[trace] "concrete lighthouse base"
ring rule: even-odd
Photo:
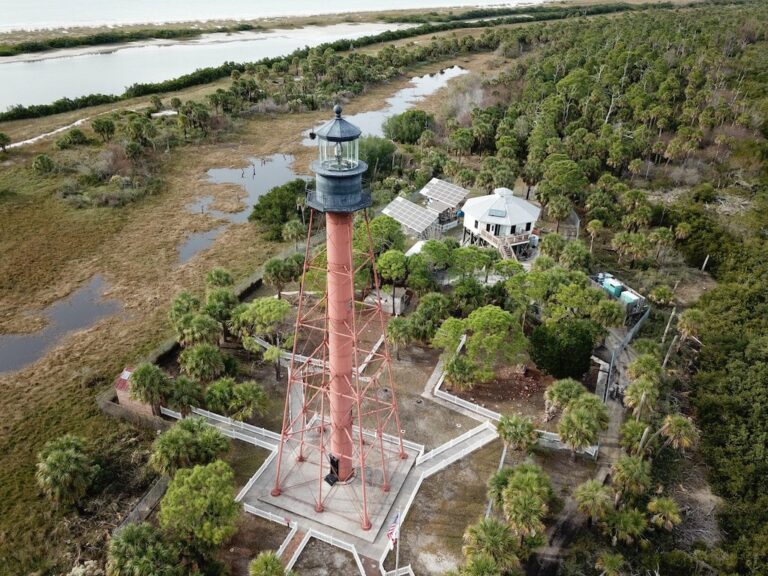
[[[332,486],[325,482],[318,484],[321,455],[318,449],[304,448],[303,461],[299,461],[298,452],[284,453],[283,479],[279,496],[272,496],[277,461],[273,458],[260,472],[243,498],[244,503],[304,524],[311,523],[335,530],[372,544],[391,521],[395,512],[393,508],[400,492],[411,474],[422,448],[412,444],[406,445],[407,458],[401,458],[398,445],[385,443],[387,458],[387,479],[385,484],[380,464],[369,460],[366,464],[366,494],[369,525],[367,529],[361,521],[362,477],[354,468],[352,478],[345,482],[337,482]],[[327,454],[322,463],[323,475],[330,472]]]

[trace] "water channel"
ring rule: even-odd
[[[189,73],[199,68],[218,66],[227,61],[242,62],[254,62],[263,58],[287,55],[297,49],[342,39],[353,39],[407,26],[398,24],[372,23],[351,24],[346,23],[328,26],[310,26],[298,29],[226,34],[208,34],[192,40],[180,41],[157,41],[113,47],[97,52],[95,48],[64,50],[0,59],[0,111],[14,105],[46,104],[63,97],[73,98],[90,94],[122,94],[127,87],[135,83],[158,82]]]
[[[107,287],[106,283],[101,276],[97,275],[67,297],[55,302],[41,312],[48,322],[44,328],[30,334],[0,334],[0,373],[16,371],[39,359],[62,338],[71,332],[88,328],[102,318],[118,312],[123,307],[119,301],[112,299],[106,299],[102,296]]]
[[[230,224],[246,222],[258,199],[274,187],[284,184],[295,178],[306,177],[296,173],[292,168],[294,158],[289,155],[277,154],[259,158],[250,158],[247,166],[235,168],[214,168],[207,172],[208,182],[219,184],[235,184],[242,187],[246,194],[244,209],[237,212],[229,213],[210,209],[214,199],[210,196],[205,196],[186,206],[187,211],[203,214],[225,222],[215,228],[202,232],[191,233],[177,249],[180,264],[186,262],[198,253],[210,247],[216,239]],[[451,80],[468,72],[457,65],[436,73],[412,78],[409,86],[400,90],[385,101],[387,105],[377,110],[346,116],[347,120],[360,127],[364,135],[383,136],[382,126],[386,119],[414,107],[419,102],[447,85]],[[313,147],[317,144],[307,136],[303,141],[304,145]]]
[[[0,32],[19,29],[31,29],[149,23],[184,22],[207,20],[231,20],[371,11],[382,11],[419,8],[423,9],[456,6],[504,6],[535,3],[542,1],[530,2],[487,0],[419,0],[418,5],[411,0],[336,0],[331,3],[324,0],[286,0],[282,2],[255,2],[251,0],[165,0],[161,2],[154,0],[83,0],[56,1],[47,0],[3,0],[3,17],[0,23]]]

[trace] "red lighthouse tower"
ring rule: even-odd
[[[374,504],[376,513],[384,512],[393,474],[407,456],[402,439],[389,352],[385,336],[386,323],[379,296],[379,285],[366,210],[371,206],[371,195],[362,189],[362,176],[368,166],[359,159],[360,129],[343,119],[341,106],[334,107],[335,117],[316,132],[320,156],[311,164],[316,176],[316,190],[308,194],[307,204],[311,208],[304,269],[299,296],[282,427],[272,497],[306,502],[311,498],[315,513],[328,512],[347,520],[357,517],[363,530],[371,529],[370,508]],[[313,228],[320,228],[325,214],[326,246],[316,250],[312,246]],[[357,211],[362,217],[356,226],[352,219]]]

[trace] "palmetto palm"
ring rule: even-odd
[[[703,311],[695,308],[691,308],[684,311],[678,318],[677,327],[681,335],[681,339],[684,341],[698,335],[705,321],[705,317]]]
[[[510,416],[503,415],[497,423],[496,428],[499,435],[505,445],[515,451],[528,452],[538,438],[538,434],[535,429],[533,423],[529,418],[525,418],[514,415]]]
[[[661,371],[661,365],[659,360],[654,354],[643,354],[639,356],[628,365],[627,372],[630,379],[637,379],[643,377],[647,377],[656,382],[658,381]]]
[[[508,488],[503,495],[504,506],[504,512],[511,528],[519,537],[522,545],[524,538],[542,533],[544,529],[543,519],[548,511],[547,505],[538,495],[530,493],[513,491]]]
[[[578,510],[588,517],[590,524],[595,521],[603,520],[611,510],[612,506],[611,494],[609,488],[603,485],[596,480],[589,480],[577,486],[574,492],[574,498],[576,501]]]
[[[603,222],[597,219],[594,219],[588,222],[586,229],[590,236],[590,253],[594,252],[593,251],[593,246],[595,238],[603,231],[604,227]]]
[[[492,557],[486,554],[478,554],[469,558],[467,564],[460,569],[459,576],[501,576],[501,570]]]
[[[675,229],[675,238],[678,240],[684,240],[688,238],[692,232],[692,227],[690,223],[684,222],[680,222]]]
[[[140,524],[128,524],[117,532],[112,538],[109,544],[107,566],[107,576],[180,576],[185,572],[179,564],[179,555],[177,547],[164,543],[159,530],[147,522]]]
[[[623,572],[622,571],[626,563],[623,556],[621,554],[604,551],[599,555],[594,567],[601,571],[599,576],[622,576]]]
[[[233,394],[229,404],[229,411],[232,419],[238,421],[245,421],[252,417],[254,413],[263,414],[267,406],[267,396],[262,386],[255,382],[250,381],[239,384],[233,388]]]
[[[86,451],[84,441],[79,437],[68,434],[47,443],[38,455],[37,471],[35,475],[39,488],[50,498],[59,505],[68,506],[76,503],[84,497],[99,469],[94,463]]]
[[[608,427],[609,421],[609,417],[608,410],[604,403],[596,396],[592,394],[583,394],[570,402],[566,409],[582,409],[587,411],[596,422],[600,430],[604,430]]]
[[[185,376],[181,375],[173,381],[169,395],[169,401],[172,406],[180,411],[182,418],[186,418],[189,415],[191,408],[202,405],[203,397],[202,388],[198,382]]]
[[[506,489],[510,492],[533,494],[542,499],[546,504],[552,496],[552,486],[549,478],[540,467],[534,464],[522,463],[512,468],[513,472],[508,479]]]
[[[185,347],[191,346],[202,343],[213,344],[217,343],[222,333],[222,327],[217,320],[207,314],[191,314],[182,318],[177,325],[178,340],[181,345]]]
[[[656,497],[651,499],[647,506],[648,511],[652,514],[651,521],[652,523],[669,531],[682,522],[679,508],[677,504],[672,498],[664,497]]]
[[[132,398],[151,405],[153,414],[160,415],[160,405],[170,391],[170,380],[158,366],[146,362],[139,365],[130,376],[130,395]]]
[[[285,570],[283,563],[274,551],[263,551],[249,564],[249,576],[289,576],[294,573]]]
[[[298,220],[294,219],[287,222],[283,225],[282,234],[284,240],[294,242],[294,247],[297,252],[299,248],[298,243],[306,236],[306,229],[304,224]]]
[[[671,414],[666,416],[663,424],[660,430],[661,435],[666,438],[665,444],[682,451],[693,446],[697,443],[699,437],[699,433],[695,425],[691,419],[679,414]]]
[[[201,418],[188,418],[178,422],[171,428],[154,441],[152,454],[150,458],[150,465],[159,473],[173,476],[177,470],[197,465],[205,465],[215,460],[228,450],[230,441],[218,430],[210,426]]]
[[[463,554],[468,558],[481,554],[488,554],[502,571],[519,569],[520,562],[516,554],[516,544],[515,539],[508,525],[495,518],[491,517],[480,520],[476,523],[468,526],[464,534]]]
[[[582,408],[578,409],[567,409],[561,418],[558,427],[558,432],[562,441],[566,443],[571,450],[572,459],[575,459],[577,452],[586,448],[592,445],[597,441],[599,430],[599,426],[593,415],[587,409]]]
[[[488,481],[487,496],[493,503],[495,505],[501,506],[503,503],[503,493],[507,486],[510,478],[515,474],[515,468],[511,467],[504,467],[491,476]]]
[[[648,427],[645,423],[634,420],[628,420],[621,426],[620,437],[620,444],[629,454],[638,453],[642,448],[642,441]]]
[[[575,380],[570,378],[554,381],[546,390],[544,395],[545,399],[545,409],[547,420],[551,419],[556,415],[557,411],[562,409],[569,404],[570,401],[587,392],[583,385]]]
[[[612,537],[612,542],[615,547],[617,541],[621,541],[627,544],[631,544],[641,537],[647,526],[647,521],[643,512],[635,508],[629,508],[615,511],[610,515],[608,521]]]
[[[617,488],[617,499],[622,494],[629,494],[638,496],[644,493],[649,487],[651,482],[650,463],[637,456],[621,455],[612,468],[613,485]]]
[[[224,372],[224,359],[218,347],[210,344],[198,344],[190,348],[185,349],[179,356],[179,361],[182,372],[200,381],[207,382],[215,378]]]
[[[407,345],[412,339],[412,331],[410,322],[406,319],[402,317],[395,317],[391,319],[387,325],[387,334],[389,341],[394,345],[397,360],[400,360],[400,353],[401,347]]]
[[[626,406],[632,409],[637,421],[647,418],[653,413],[660,394],[658,386],[654,381],[644,375],[630,383],[625,392],[624,397],[624,402]]]

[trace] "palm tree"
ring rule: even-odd
[[[45,495],[61,506],[66,506],[78,503],[86,494],[99,470],[87,453],[83,439],[74,435],[68,434],[46,443],[42,450],[38,455],[38,462],[35,476],[39,487]]]
[[[695,308],[691,308],[686,310],[678,316],[677,327],[681,336],[681,343],[686,340],[698,336],[705,322],[705,316],[702,310]]]
[[[612,538],[612,545],[615,546],[619,540],[629,545],[641,537],[647,526],[647,521],[643,513],[639,510],[635,508],[614,511],[609,517],[608,521]]]
[[[274,551],[262,551],[249,565],[249,576],[289,576],[294,573],[285,570],[283,563]]]
[[[395,349],[396,359],[400,361],[400,353],[401,347],[409,344],[412,339],[411,323],[406,319],[402,317],[395,317],[390,319],[387,325],[387,335],[389,340],[393,345]]]
[[[229,404],[229,412],[233,420],[239,421],[243,421],[247,420],[253,416],[254,412],[263,415],[267,407],[267,396],[262,386],[253,381],[249,381],[237,385],[233,389],[233,394]]]
[[[587,409],[569,409],[564,412],[558,425],[558,432],[562,441],[570,447],[572,460],[575,461],[577,452],[586,448],[592,445],[597,441],[599,428],[597,423],[592,414],[591,415]]]
[[[224,372],[224,358],[219,348],[210,344],[198,344],[190,348],[185,349],[179,356],[179,362],[182,372],[197,380],[204,382],[209,382]]]
[[[691,235],[692,231],[692,227],[690,223],[684,222],[680,222],[675,229],[675,238],[678,240],[685,240]]]
[[[561,221],[567,219],[571,212],[573,207],[571,200],[565,196],[561,195],[557,195],[551,199],[547,205],[547,211],[548,215],[556,220],[556,233],[559,233],[559,228]]]
[[[661,435],[666,438],[664,447],[669,446],[684,453],[685,449],[690,448],[697,443],[699,436],[699,432],[692,420],[680,414],[671,414],[666,416],[661,427],[652,435],[646,441],[641,443],[640,449],[643,449]]]
[[[297,252],[299,251],[298,242],[305,237],[306,233],[305,225],[297,219],[293,219],[284,224],[282,230],[282,236],[284,240],[294,242],[294,247]]]
[[[513,468],[513,473],[509,478],[507,482],[507,488],[508,492],[533,494],[541,498],[544,502],[548,502],[552,496],[552,487],[549,478],[540,467],[534,464],[526,463],[521,463]]]
[[[589,221],[586,227],[586,229],[590,236],[590,253],[594,252],[593,251],[593,246],[595,238],[604,230],[604,225],[602,221],[598,219],[594,219]]]
[[[501,571],[519,570],[520,562],[516,554],[516,543],[513,535],[508,525],[495,518],[480,519],[477,523],[468,526],[464,534],[464,544],[462,551],[465,557],[471,558],[480,554],[486,554],[491,557]]]
[[[647,377],[651,379],[655,382],[658,382],[661,372],[661,365],[657,356],[652,354],[642,354],[628,365],[627,373],[630,379],[637,379],[643,377]]]
[[[611,510],[612,504],[611,496],[609,488],[602,485],[598,480],[588,480],[575,488],[574,495],[578,510],[587,516],[589,527],[594,522],[604,520]]]
[[[510,526],[514,533],[519,536],[521,546],[526,537],[535,536],[544,532],[543,519],[549,510],[546,504],[538,495],[522,492],[517,492],[507,488],[503,496],[503,507]]]
[[[654,497],[649,502],[647,506],[648,511],[652,514],[651,522],[657,526],[662,527],[670,532],[674,527],[682,522],[682,518],[677,504],[672,498],[666,497]]]
[[[481,553],[470,557],[466,565],[460,570],[459,575],[462,576],[501,576],[501,572],[500,568],[493,559],[493,558],[486,554]]]
[[[198,382],[181,374],[173,382],[169,395],[169,404],[180,411],[182,418],[186,418],[189,414],[192,408],[201,405],[203,399],[202,388]]]
[[[620,437],[620,446],[629,454],[638,454],[642,451],[643,444],[648,426],[644,423],[636,420],[628,420],[621,426]]]
[[[556,414],[560,410],[566,407],[570,401],[587,392],[583,385],[575,380],[570,378],[554,381],[546,390],[544,395],[545,401],[545,412],[547,421],[551,420]]]
[[[129,524],[117,531],[109,543],[106,571],[108,576],[177,576],[180,572],[178,547],[164,542],[160,530],[148,523]]]
[[[622,496],[628,494],[638,496],[643,494],[649,488],[651,481],[651,468],[650,463],[637,456],[621,455],[612,468],[612,483],[617,488],[615,504],[617,504]]]
[[[530,418],[525,418],[515,415],[509,416],[503,415],[496,425],[497,432],[504,443],[505,449],[510,448],[515,451],[528,452],[538,439],[538,435]]]
[[[205,400],[206,408],[213,412],[225,414],[227,413],[232,402],[234,396],[235,380],[229,377],[224,377],[212,382],[207,388],[205,394]]]
[[[508,485],[510,479],[515,473],[515,468],[511,467],[504,467],[499,470],[490,477],[488,481],[487,497],[489,498],[494,505],[501,506],[503,503],[503,495],[504,491]]]
[[[659,397],[659,389],[656,383],[648,377],[644,376],[631,382],[625,391],[624,396],[624,402],[626,406],[632,409],[637,421],[650,417],[654,410]]]
[[[217,343],[221,337],[222,333],[222,325],[215,319],[207,314],[188,314],[181,319],[176,325],[178,342],[184,347],[187,347],[202,343],[213,344]]]
[[[224,288],[233,286],[234,280],[230,272],[223,268],[219,267],[215,267],[209,271],[206,277],[206,284],[212,288]]]
[[[146,362],[141,364],[134,370],[129,379],[130,387],[130,394],[131,398],[150,405],[154,415],[160,415],[160,407],[165,398],[170,391],[170,380],[158,366]]]
[[[607,299],[601,299],[599,303],[592,309],[590,318],[605,330],[612,327],[621,327],[624,323],[626,315],[624,309],[620,303],[616,301]]]
[[[179,421],[155,440],[149,463],[158,473],[166,474],[172,477],[178,469],[208,464],[220,457],[229,449],[229,440],[217,429],[209,425],[201,418],[190,418]]]
[[[601,571],[599,576],[622,576],[623,574],[622,570],[626,563],[623,556],[621,554],[604,551],[599,555],[594,567]]]
[[[656,249],[655,260],[658,261],[662,251],[664,250],[673,244],[675,239],[675,235],[672,230],[668,228],[661,227],[653,230],[650,235],[650,241],[656,244]]]

